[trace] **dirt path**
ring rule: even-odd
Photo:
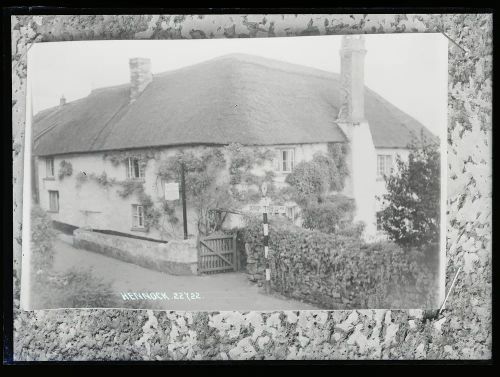
[[[54,270],[62,272],[74,267],[85,268],[92,268],[94,274],[111,281],[117,294],[122,298],[122,292],[163,292],[169,299],[149,301],[152,308],[175,310],[210,310],[214,311],[237,310],[241,311],[252,310],[264,311],[275,310],[313,310],[318,308],[308,304],[275,295],[267,295],[261,292],[261,288],[249,282],[244,273],[228,273],[205,276],[176,276],[151,270],[85,250],[76,248],[71,245],[71,237],[60,234],[55,243],[56,254],[54,264]],[[186,299],[186,293],[181,296],[181,292],[187,292],[189,296],[196,296],[197,292],[200,298]],[[148,307],[145,303],[143,307]]]

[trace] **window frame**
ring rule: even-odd
[[[295,166],[295,149],[293,148],[278,148],[279,155],[277,161],[277,168],[276,170],[281,173],[291,173],[293,170]],[[283,155],[284,151],[288,153],[288,160],[284,160]],[[284,164],[285,164],[288,169],[284,169]]]
[[[45,162],[45,178],[47,178],[51,179],[55,178],[55,164],[54,157],[46,157]]]
[[[59,203],[59,191],[57,190],[48,190],[49,198],[49,212],[56,213],[60,212],[59,211],[60,206]],[[55,200],[56,208],[53,208],[52,206],[53,202],[52,197],[55,193]]]
[[[145,179],[144,174],[145,176],[145,169],[141,168],[140,161],[140,159],[133,157],[129,157],[128,156],[126,169],[127,179],[134,180],[143,180]],[[137,163],[137,170],[138,174],[136,177],[135,172],[135,168],[134,164]]]
[[[393,173],[394,167],[393,155],[391,154],[377,154],[377,177],[382,179],[385,175],[389,175]],[[383,161],[383,169],[380,169],[380,162]],[[382,174],[380,170],[384,171],[382,172]]]
[[[146,229],[145,222],[145,215],[144,206],[140,204],[132,204],[132,229],[142,230]],[[141,224],[142,221],[142,226]]]

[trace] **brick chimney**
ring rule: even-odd
[[[131,89],[130,94],[130,102],[134,102],[146,87],[152,80],[151,63],[151,59],[145,58],[136,57],[129,60],[130,76]]]
[[[336,122],[345,134],[349,145],[346,161],[349,169],[349,174],[345,184],[344,194],[351,197],[355,200],[356,210],[354,221],[360,221],[365,223],[365,239],[368,240],[376,234],[376,152],[370,128],[365,116],[364,96],[365,92],[364,75],[364,62],[366,53],[363,35],[343,35],[340,53],[341,63],[341,85],[342,93],[341,104]]]
[[[60,104],[58,105],[62,106],[66,104],[66,99],[63,94],[60,99]]]

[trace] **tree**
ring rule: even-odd
[[[387,193],[382,197],[385,208],[380,212],[380,219],[382,227],[392,240],[407,249],[413,247],[422,247],[439,241],[440,209],[440,155],[437,143],[428,142],[424,137],[418,141],[413,141],[410,146],[410,153],[407,163],[398,156],[396,163],[397,167],[392,175],[385,177],[386,181]]]

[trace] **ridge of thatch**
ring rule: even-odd
[[[247,145],[298,144],[324,142],[345,142],[345,136],[335,121],[341,100],[340,75],[331,72],[251,55],[232,54],[175,70],[153,75],[153,80],[133,103],[129,103],[130,84],[126,84],[93,90],[87,97],[38,113],[34,119],[35,155],[48,155],[175,145],[223,145],[235,142]],[[365,99],[365,112],[376,147],[405,148],[414,134],[419,135],[422,129],[427,136],[434,137],[423,125],[391,104],[367,87]]]

